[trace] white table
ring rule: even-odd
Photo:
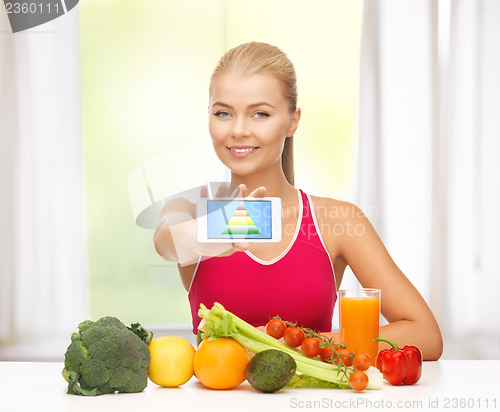
[[[66,394],[67,385],[61,375],[63,365],[59,363],[27,362],[0,362],[0,412],[49,411],[60,412],[109,412],[136,411],[140,412],[169,411],[223,412],[228,411],[277,412],[286,411],[391,410],[414,411],[500,410],[500,360],[488,361],[449,361],[425,362],[421,379],[416,385],[395,387],[385,383],[383,389],[356,393],[350,390],[302,389],[285,389],[273,394],[258,393],[246,382],[233,390],[219,391],[206,389],[194,377],[186,384],[179,388],[161,388],[150,382],[144,392],[135,394],[118,394],[87,397]]]

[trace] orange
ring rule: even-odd
[[[167,336],[154,339],[150,342],[149,347],[151,358],[148,368],[148,372],[150,380],[159,386],[168,387],[177,387],[189,381],[193,374],[193,359],[195,352],[193,345],[187,340],[181,337],[171,336]]]
[[[249,360],[246,350],[239,343],[232,339],[228,338],[220,338],[214,341],[204,340],[198,348],[194,356],[193,363],[195,376],[199,379],[202,384],[211,389],[228,389],[236,387],[245,380],[245,369]]]

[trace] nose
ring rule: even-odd
[[[244,116],[239,116],[234,119],[231,133],[232,137],[238,138],[250,136],[250,133],[248,121]]]

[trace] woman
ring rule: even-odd
[[[438,359],[442,352],[442,337],[435,318],[421,295],[395,264],[367,218],[356,205],[333,199],[310,196],[293,186],[292,140],[300,121],[301,109],[297,107],[296,77],[293,65],[281,50],[268,44],[252,42],[230,49],[220,60],[212,75],[209,91],[209,129],[215,151],[220,160],[231,170],[231,183],[239,186],[242,196],[269,196],[281,198],[283,235],[280,243],[240,243],[223,252],[214,245],[199,245],[194,238],[194,220],[184,227],[182,240],[173,241],[171,228],[175,221],[169,218],[165,208],[164,220],[155,233],[155,248],[167,260],[181,263],[175,249],[189,250],[196,263],[178,266],[182,281],[189,294],[195,332],[198,323],[197,310],[201,302],[210,307],[216,301],[255,326],[263,326],[274,315],[323,332],[339,340],[338,334],[330,332],[333,310],[345,268],[349,265],[362,287],[382,289],[381,312],[389,323],[381,327],[380,335],[395,340],[399,345],[410,344],[420,346],[424,359]],[[181,201],[176,206],[193,217],[193,206]],[[217,256],[209,259],[200,256]]]

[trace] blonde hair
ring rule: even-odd
[[[266,43],[258,42],[248,42],[232,48],[221,57],[214,70],[210,81],[209,94],[212,95],[215,79],[219,74],[231,71],[239,71],[246,74],[267,73],[274,75],[283,85],[283,93],[289,104],[289,110],[292,114],[296,112],[298,99],[296,73],[293,64],[285,53],[277,47]],[[286,138],[281,160],[284,174],[290,184],[294,186],[293,147],[293,135]]]

